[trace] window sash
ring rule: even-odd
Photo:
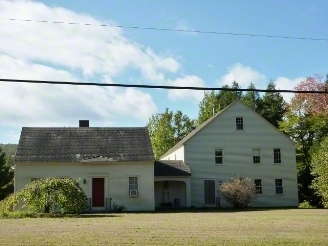
[[[274,149],[274,163],[281,163],[281,149]]]
[[[134,190],[138,190],[138,177],[129,177],[129,191]]]
[[[253,163],[260,163],[261,162],[260,149],[253,149]]]
[[[262,184],[261,179],[255,179],[254,182],[255,182],[256,194],[262,194]]]
[[[236,129],[239,130],[243,130],[243,118],[241,117],[237,117],[236,120]]]
[[[215,163],[218,164],[223,164],[223,153],[222,149],[216,149],[215,152]]]
[[[276,194],[283,194],[283,183],[282,179],[275,179],[275,184]]]

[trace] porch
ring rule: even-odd
[[[159,161],[155,161],[154,167],[155,171],[154,183],[155,197],[155,207],[168,208],[191,207],[191,193],[190,178],[191,174],[189,166],[182,161],[175,161],[161,160]]]

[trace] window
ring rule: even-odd
[[[163,189],[169,189],[169,182],[168,181],[164,181],[163,184]]]
[[[261,158],[260,153],[260,149],[253,149],[253,163],[260,163]]]
[[[138,177],[129,177],[129,196],[137,196],[138,194]]]
[[[253,180],[255,181],[256,194],[262,194],[262,184],[261,179],[257,179]]]
[[[281,163],[281,149],[274,149],[274,163]]]
[[[243,130],[243,118],[241,117],[237,117],[236,120],[236,129],[239,130]]]
[[[222,149],[216,149],[215,152],[215,164],[223,164],[223,153]]]
[[[282,179],[275,179],[275,184],[276,194],[283,194],[283,186]]]

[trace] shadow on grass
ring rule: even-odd
[[[156,208],[156,210],[147,212],[148,213],[214,213],[212,212],[221,213],[228,213],[249,212],[263,211],[282,210],[286,210],[297,209],[297,207],[270,207],[266,208],[246,208],[242,209],[238,208]],[[141,212],[134,212],[137,213],[143,213]]]

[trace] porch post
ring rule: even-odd
[[[186,205],[187,207],[191,207],[191,187],[190,178],[186,179],[185,178],[186,190]]]

